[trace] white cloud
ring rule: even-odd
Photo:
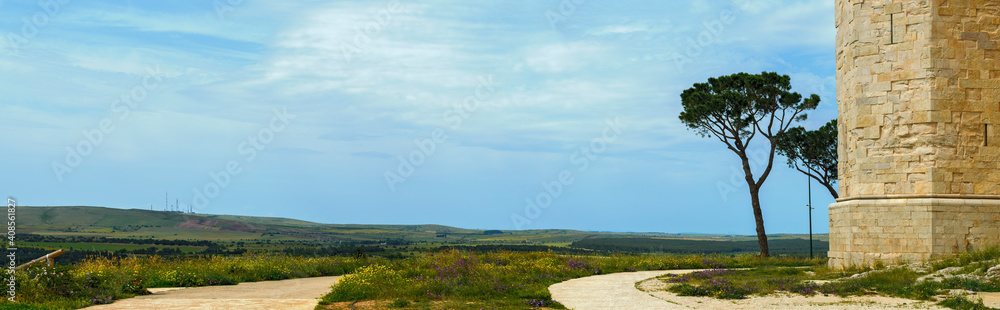
[[[782,3],[751,1],[722,35],[680,72],[671,58],[725,9],[733,9],[730,2],[604,4],[588,2],[553,30],[544,17],[546,5],[505,2],[486,4],[403,2],[401,11],[375,33],[368,30],[366,44],[354,42],[386,7],[386,2],[333,2],[298,4],[247,1],[224,20],[218,20],[208,1],[203,11],[120,10],[80,5],[31,44],[36,52],[0,58],[1,88],[10,104],[0,106],[5,121],[3,139],[32,150],[25,153],[58,159],[61,149],[107,114],[110,101],[137,83],[147,64],[160,64],[169,77],[162,88],[110,137],[97,157],[128,164],[119,169],[159,166],[173,158],[189,158],[193,182],[204,182],[204,169],[215,169],[233,154],[234,145],[260,128],[273,107],[287,106],[299,117],[269,155],[287,176],[325,189],[336,187],[348,198],[362,201],[371,197],[353,197],[351,192],[383,193],[385,189],[361,184],[382,183],[381,172],[395,167],[396,155],[412,152],[414,139],[427,137],[434,128],[447,128],[442,115],[474,93],[480,77],[492,76],[497,92],[455,130],[448,129],[449,140],[417,175],[465,180],[471,171],[481,171],[500,178],[524,179],[507,171],[511,167],[561,168],[572,150],[600,135],[606,118],[620,117],[628,129],[601,160],[608,167],[592,170],[594,180],[609,176],[597,171],[615,171],[625,178],[643,178],[633,167],[657,166],[669,176],[694,176],[718,163],[700,161],[720,159],[718,143],[698,137],[676,119],[681,107],[678,94],[693,83],[738,71],[775,71],[792,75],[797,92],[820,91],[826,103],[833,103],[829,66],[813,60],[832,56],[832,8],[826,3],[803,1]],[[319,201],[319,194],[307,192],[303,199]],[[412,186],[437,189],[415,179]],[[239,184],[260,185],[250,176]],[[346,60],[344,47],[357,50]],[[424,196],[421,203],[434,204],[435,200]],[[497,196],[510,192],[490,190]]]
[[[626,34],[636,32],[640,32],[649,31],[649,27],[644,25],[636,25],[614,25],[606,26],[590,32],[589,33],[596,36],[612,34]]]
[[[811,48],[815,49],[828,48],[836,30],[833,21],[833,1],[794,1],[790,3],[756,3],[747,11],[748,15],[744,15],[740,12],[736,12],[737,24],[732,39],[734,46],[751,47],[763,50],[773,49],[802,48]]]
[[[110,27],[129,28],[145,32],[173,32],[203,35],[222,39],[262,43],[266,41],[269,35],[267,30],[258,25],[248,24],[225,23],[218,20],[210,6],[207,6],[203,14],[173,14],[161,12],[151,12],[130,8],[99,9],[85,8],[74,10],[67,10],[59,19],[79,27]]]
[[[571,43],[559,43],[527,48],[524,52],[526,64],[531,68],[538,72],[553,73],[579,70],[592,65],[596,64],[610,56],[606,52],[608,50],[599,44],[588,42],[575,42]]]

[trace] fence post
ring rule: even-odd
[[[49,253],[42,257],[37,258],[29,262],[16,267],[15,270],[20,271],[28,268],[32,265],[43,261],[47,261],[48,266],[53,266],[54,262],[54,258],[64,254],[64,250],[60,249],[59,250]]]

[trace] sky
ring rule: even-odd
[[[4,152],[0,170],[0,191],[28,206],[82,205],[163,210],[168,202],[199,213],[285,217],[324,223],[397,224],[437,224],[480,229],[575,229],[595,231],[754,234],[756,228],[738,157],[717,140],[699,136],[680,122],[680,92],[713,76],[770,71],[791,76],[793,91],[821,96],[821,104],[800,125],[812,130],[836,117],[833,3],[829,1],[722,0],[716,1],[254,1],[1,1],[0,9],[0,141]],[[808,233],[807,178],[778,158],[761,194],[765,224],[769,233]],[[813,183],[813,232],[827,233],[830,193]]]

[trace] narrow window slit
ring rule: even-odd
[[[889,14],[890,16],[890,44],[894,44],[894,14]]]

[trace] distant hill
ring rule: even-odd
[[[53,241],[35,244],[47,248],[58,248],[68,246],[97,249],[134,249],[148,246],[152,240],[206,240],[220,243],[217,248],[235,252],[241,248],[249,250],[285,250],[292,247],[305,252],[313,246],[337,246],[348,245],[418,249],[432,249],[443,246],[464,249],[498,249],[519,250],[542,249],[549,247],[564,248],[568,251],[600,251],[642,253],[650,252],[685,253],[727,253],[756,251],[756,236],[737,235],[599,232],[558,229],[529,230],[517,231],[470,229],[438,225],[396,225],[326,224],[285,218],[232,215],[193,214],[137,209],[122,209],[86,206],[64,206],[60,207],[18,207],[17,212],[17,233],[28,233],[43,236],[85,238],[93,237],[120,238],[137,242],[115,240],[112,245],[91,240],[84,246],[77,244],[63,244]],[[808,242],[803,235],[780,234],[770,236],[772,252],[791,254],[808,254]],[[815,251],[826,253],[827,234],[816,234]],[[177,249],[185,251],[204,251],[204,247],[177,245]]]
[[[189,239],[210,240],[290,240],[328,242],[347,241],[366,241],[370,242],[392,240],[405,242],[454,243],[470,242],[479,244],[536,242],[543,243],[567,243],[582,239],[595,233],[569,230],[536,230],[511,232],[507,231],[467,229],[440,225],[376,225],[354,224],[325,224],[285,218],[226,215],[195,214],[137,209],[122,209],[87,206],[29,207],[18,207],[17,214],[17,224],[20,232],[47,235],[82,236],[97,236],[119,238]]]

